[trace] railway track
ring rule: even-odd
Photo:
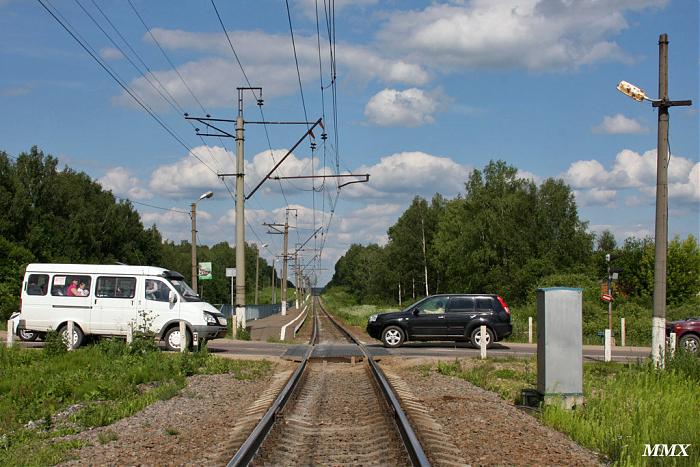
[[[428,460],[399,402],[386,378],[364,347],[327,314],[315,297],[312,314],[314,324],[309,348],[301,362],[273,403],[228,464],[230,466],[261,465],[429,465]]]

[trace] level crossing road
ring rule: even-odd
[[[463,342],[410,342],[397,349],[385,349],[381,342],[366,338],[364,342],[372,356],[378,358],[391,356],[396,357],[416,358],[423,357],[452,359],[457,358],[479,358],[480,350],[470,347],[469,343]],[[213,354],[229,358],[234,358],[238,356],[266,358],[264,357],[295,358],[297,354],[302,355],[306,345],[225,339],[216,339],[208,343],[208,349]],[[537,348],[536,344],[518,343],[511,343],[504,341],[496,344],[488,351],[487,356],[494,357],[536,357]],[[621,362],[642,360],[650,356],[650,349],[645,347],[614,347],[612,353],[612,360]],[[584,345],[583,350],[583,361],[602,361],[604,357],[604,346],[596,346]],[[23,347],[34,348],[44,347],[42,342],[22,342],[17,340]],[[0,339],[6,342],[6,331],[0,331]]]

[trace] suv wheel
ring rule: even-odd
[[[480,348],[481,342],[481,327],[477,326],[472,332],[470,338],[471,344],[476,348]],[[486,326],[486,337],[485,335],[486,343],[486,348],[492,348],[494,341],[494,336],[492,331]]]
[[[382,341],[385,347],[390,348],[396,348],[401,346],[405,338],[404,331],[400,327],[396,326],[389,326],[383,330],[382,335]]]
[[[689,334],[685,334],[679,341],[679,347],[684,349],[686,351],[692,353],[698,353],[700,346],[700,339],[697,335]]]

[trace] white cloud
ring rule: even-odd
[[[380,126],[396,126],[415,127],[434,122],[433,114],[437,111],[440,105],[440,96],[432,95],[420,89],[411,88],[403,91],[392,89],[385,89],[374,95],[365,106],[364,114],[370,122]]]
[[[132,175],[130,171],[123,167],[115,167],[108,170],[97,182],[106,190],[110,190],[116,195],[129,198],[136,200],[149,199],[153,197],[150,192],[142,187],[139,179]]]
[[[383,157],[374,166],[360,166],[355,173],[370,173],[370,182],[352,185],[343,195],[353,198],[361,197],[368,198],[384,198],[388,196],[412,197],[418,194],[429,198],[437,192],[447,197],[451,197],[464,190],[464,184],[472,168],[460,164],[449,158],[436,156],[421,152],[403,152]]]
[[[613,116],[605,116],[601,124],[593,128],[593,132],[597,133],[614,134],[639,134],[648,132],[648,128],[643,127],[640,123],[633,119],[627,117],[621,114],[617,114]]]
[[[388,21],[378,32],[378,38],[388,50],[403,54],[412,61],[445,69],[476,68],[523,68],[531,70],[546,70],[571,68],[604,60],[629,61],[618,45],[609,39],[628,27],[624,12],[665,5],[666,0],[632,0],[583,2],[562,0],[474,0],[470,2],[434,3],[422,10],[412,10],[392,13]]]
[[[589,190],[574,190],[574,194],[577,202],[581,207],[590,206],[602,206],[611,208],[615,206],[616,194],[618,193],[614,190],[606,190],[597,188],[593,188]]]
[[[380,245],[384,245],[388,242],[387,230],[396,220],[406,207],[401,204],[395,203],[381,203],[375,204],[371,203],[359,209],[344,214],[334,226],[332,231],[333,239],[339,243],[348,245],[354,243],[367,244],[372,243],[376,243]]]
[[[670,198],[678,198],[695,204],[696,212],[697,214],[698,205],[696,204],[700,202],[700,163],[696,163],[689,172],[688,175],[687,181],[680,181],[669,183],[669,194]]]
[[[189,154],[173,164],[164,165],[156,168],[151,174],[149,186],[152,191],[162,196],[179,199],[186,198],[193,198],[208,190],[223,189],[217,175],[216,170],[230,173],[234,172],[233,153],[217,146],[200,146],[192,149],[192,153],[201,159],[204,163]],[[205,162],[211,169],[204,165]]]
[[[153,71],[156,78],[181,105],[188,106],[196,104],[189,90],[207,107],[219,107],[231,101],[230,82],[244,82],[244,78],[223,33],[203,33],[155,28],[150,32],[166,50],[193,51],[208,55],[202,58],[179,65],[176,69],[186,82],[186,87],[175,70]],[[250,81],[264,88],[264,98],[298,93],[297,79],[288,79],[297,73],[289,36],[284,34],[269,34],[262,31],[234,31],[229,34]],[[430,75],[422,66],[410,61],[385,58],[381,53],[368,47],[337,43],[336,48],[337,65],[341,75],[347,79],[360,82],[373,80],[410,85],[422,85],[428,81]],[[317,40],[315,35],[295,34],[295,41],[300,73],[303,83],[317,81],[319,70]],[[167,105],[143,76],[131,81],[130,86],[144,101],[157,110],[167,109]],[[113,100],[117,105],[137,106],[127,94],[123,93]],[[147,33],[143,40],[153,42]],[[328,63],[323,63],[324,69],[329,70]]]
[[[120,60],[124,58],[124,55],[118,49],[111,47],[107,47],[100,49],[99,53],[100,57],[106,60]]]
[[[601,189],[637,188],[641,190],[653,190],[656,180],[656,161],[657,155],[655,149],[647,151],[642,154],[626,149],[619,152],[611,169],[606,169],[598,160],[577,161],[571,164],[568,170],[561,176],[568,184],[577,189],[595,187]],[[673,193],[679,197],[683,196],[692,198],[693,194],[697,192],[696,185],[697,180],[692,178],[695,164],[691,160],[677,156],[671,156],[668,168],[669,185],[675,187]]]

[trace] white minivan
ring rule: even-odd
[[[75,349],[80,346],[85,336],[126,336],[129,328],[134,331],[148,331],[154,333],[157,339],[162,339],[169,350],[180,350],[180,320],[186,324],[188,346],[204,341],[225,336],[228,322],[215,307],[201,300],[187,284],[181,274],[158,267],[142,266],[73,264],[42,264],[34,263],[27,266],[22,286],[20,311],[15,332],[21,336],[41,335],[50,330],[58,330]],[[74,323],[72,339],[68,340],[67,324],[70,320]]]

